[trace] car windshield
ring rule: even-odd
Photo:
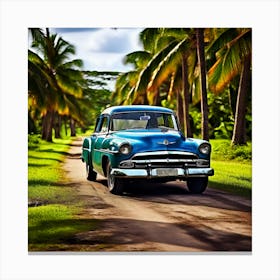
[[[155,112],[128,112],[124,113],[117,113],[112,116],[112,120],[110,126],[110,130],[115,131],[133,129],[167,129],[178,130],[178,129],[174,115],[169,113]]]

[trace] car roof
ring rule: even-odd
[[[126,106],[116,106],[110,107],[106,109],[101,113],[103,114],[107,114],[111,115],[115,113],[128,112],[146,111],[155,112],[173,113],[173,110],[163,107],[158,106],[142,105],[128,105]]]

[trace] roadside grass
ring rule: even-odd
[[[55,139],[53,144],[42,140],[38,136],[34,135],[29,137],[28,146],[28,237],[28,243],[29,251],[45,251],[52,250],[53,247],[58,248],[63,244],[71,244],[74,234],[96,228],[96,221],[81,218],[79,215],[83,206],[81,201],[78,197],[74,186],[69,185],[65,183],[65,175],[62,170],[61,166],[70,147],[71,139]]]
[[[241,146],[237,146],[231,147],[230,140],[211,140],[212,148],[212,152],[211,165],[215,171],[215,175],[209,178],[209,186],[215,188],[223,190],[240,195],[250,198],[252,190],[252,146],[250,142],[248,145]]]
[[[53,204],[39,207],[33,207],[29,209],[29,228],[28,232],[29,242],[29,251],[44,251],[60,249],[67,249],[68,246],[75,245],[75,241],[74,234],[95,229],[97,225],[96,219],[84,219],[77,216],[78,212],[78,208],[59,204]]]
[[[58,139],[52,144],[34,137],[29,140],[28,155],[28,198],[29,204],[46,204],[59,202],[62,198],[66,201],[71,198],[71,193],[70,189],[59,183],[63,178],[63,172],[60,167],[67,153],[71,139],[62,140]]]
[[[215,175],[209,178],[209,186],[215,188],[227,191],[247,197],[251,197],[252,185],[252,171],[251,164],[247,163],[234,162],[218,161],[212,161],[211,164],[215,171]]]

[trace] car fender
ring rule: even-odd
[[[85,138],[82,145],[82,156],[81,154],[82,161],[91,166],[92,166],[91,160],[91,156],[92,144],[91,139],[88,137],[89,138]]]

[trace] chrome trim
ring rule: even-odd
[[[201,143],[198,148],[198,149],[200,152],[201,153],[205,155],[209,155],[211,152],[211,144],[209,143],[203,142],[205,143]],[[209,149],[210,150],[206,153],[202,152],[201,147],[202,149],[203,144],[205,146],[206,145]]]
[[[91,152],[91,139],[90,138],[86,138],[83,140],[87,139],[88,141],[89,147],[88,148],[82,147],[82,150],[87,150],[85,151]]]
[[[194,156],[198,158],[198,156],[194,153],[187,152],[175,151],[158,151],[154,152],[149,152],[137,153],[131,157],[131,160],[134,160],[132,159],[138,156],[151,156],[156,155],[154,156],[159,155],[179,155]]]
[[[190,168],[186,170],[187,172],[187,177],[193,177],[202,176],[200,177],[207,176],[213,176],[214,174],[214,170],[211,168]]]
[[[170,142],[166,139],[162,142],[157,142],[157,144],[158,144],[167,145],[165,146],[171,145],[176,143],[176,141],[172,142]]]
[[[115,168],[111,170],[111,175],[118,177],[131,178],[161,178],[157,174],[156,168],[151,170],[145,169],[125,169]],[[198,177],[205,177],[214,175],[214,170],[211,168],[185,168],[187,169],[180,168],[176,168],[178,176],[166,176],[166,178],[170,177],[171,178],[179,178]]]
[[[88,138],[89,142],[89,149],[88,147],[89,151],[91,151],[91,144],[92,146],[91,140],[92,139]]]
[[[184,164],[186,168],[189,165],[196,165],[196,167],[209,167],[210,163],[210,161],[209,160],[201,159],[152,159],[144,160],[139,159],[141,160],[125,160],[120,162],[119,167],[120,167],[124,166],[125,169],[125,166],[125,165],[133,167],[138,164],[147,164],[145,165],[154,164],[165,164],[167,168],[168,166],[168,164],[178,163],[179,164]]]
[[[107,149],[94,149],[94,151],[102,152],[114,154],[119,153],[119,151],[117,150],[115,151]]]
[[[135,178],[141,178],[148,177],[148,171],[144,169],[112,169],[111,171],[111,175],[118,177]]]
[[[134,168],[135,164],[134,162],[130,161],[122,161],[119,165],[119,167],[124,168]]]
[[[176,163],[194,163],[202,165],[205,165],[202,163],[206,163],[209,164],[209,162],[208,160],[194,159],[152,159],[150,160],[130,160],[126,161],[125,162],[142,163]],[[124,162],[124,161],[123,161],[120,163]]]

